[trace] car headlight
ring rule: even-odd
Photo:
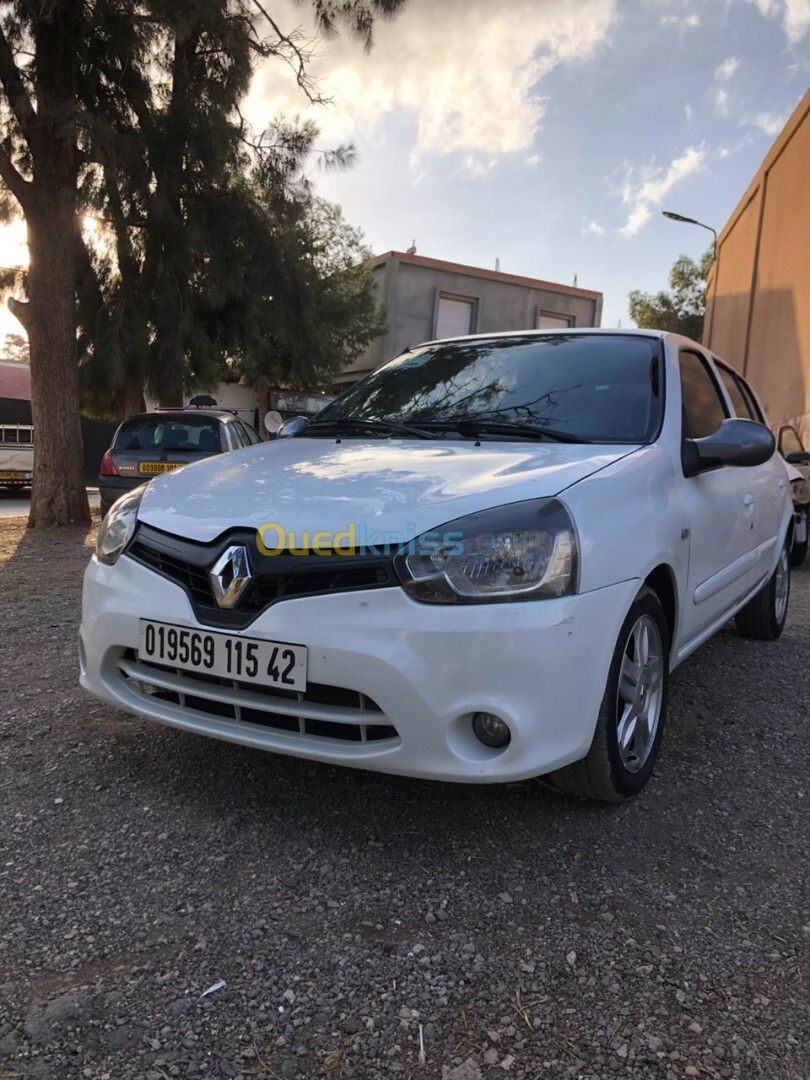
[[[810,481],[804,478],[798,478],[791,481],[791,497],[793,502],[798,505],[805,505],[810,504]]]
[[[566,508],[554,498],[519,502],[475,513],[420,535],[399,551],[394,563],[399,579],[411,597],[425,603],[478,603],[533,600],[563,596],[576,591],[578,558],[575,528]]]
[[[137,520],[138,510],[146,487],[141,487],[124,496],[114,503],[101,523],[96,542],[96,556],[103,563],[113,565],[128,544],[134,532]]]

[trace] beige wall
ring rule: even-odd
[[[717,260],[709,280],[704,342],[718,354],[728,360],[750,380],[760,397],[772,423],[793,422],[810,438],[810,91],[799,104],[766,157],[758,173],[719,236]]]

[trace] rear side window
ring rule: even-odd
[[[251,444],[257,444],[261,442],[261,440],[255,429],[250,425],[243,422],[243,427]]]
[[[687,438],[702,438],[711,435],[726,417],[726,410],[714,379],[703,357],[693,352],[685,351],[680,354],[680,370],[683,417],[683,435]]]
[[[135,418],[126,422],[119,430],[112,449],[119,451],[158,450],[171,450],[212,453],[221,450],[219,422],[216,418],[154,415]]]
[[[240,445],[246,447],[252,445],[253,441],[250,434],[251,429],[240,420],[235,420],[231,422],[231,428],[236,434]]]
[[[751,392],[747,384],[736,373],[719,363],[717,367],[722,381],[729,395],[736,415],[740,418],[747,418],[762,423],[762,417]]]

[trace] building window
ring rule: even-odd
[[[467,335],[475,331],[476,300],[472,299],[453,297],[441,294],[438,298],[435,333],[434,338],[439,339],[449,338]]]
[[[575,324],[575,320],[573,316],[560,314],[538,310],[536,325],[536,329],[555,329],[571,327]]]

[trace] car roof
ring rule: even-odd
[[[149,411],[129,416],[124,422],[149,418],[170,419],[180,420],[202,416],[222,420],[239,419],[232,411],[210,407],[210,408],[203,407],[199,408],[169,408]]]
[[[618,328],[614,329],[594,327],[572,327],[555,329],[531,329],[512,331],[497,331],[433,340],[422,343],[414,348],[448,342],[503,339],[533,337],[566,336],[572,335],[579,336],[595,335],[614,336],[633,336],[654,338],[659,340],[667,337],[669,332],[661,330],[657,330],[633,328],[624,329]]]

